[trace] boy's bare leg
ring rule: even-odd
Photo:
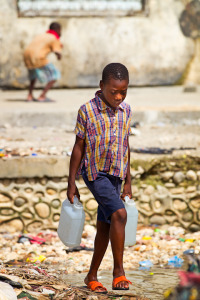
[[[98,221],[97,222],[97,231],[95,239],[94,248],[93,258],[92,259],[90,269],[85,279],[85,283],[86,285],[91,281],[98,281],[97,278],[97,272],[98,270],[106,250],[108,245],[109,240],[109,236],[110,224],[104,222]],[[106,291],[104,289],[99,287],[95,290],[99,292],[104,291]]]
[[[111,217],[110,234],[111,245],[113,254],[114,263],[113,276],[114,278],[125,275],[124,269],[123,266],[123,254],[124,250],[125,232],[125,227],[127,219],[127,215],[126,210],[122,208],[113,213]],[[128,288],[129,284],[126,282],[119,282],[116,287],[123,288]]]
[[[53,80],[49,82],[48,82],[42,92],[38,99],[38,101],[42,101],[45,100],[46,96],[46,94],[49,90],[54,84],[56,81],[57,80]]]
[[[27,99],[27,101],[33,101],[34,97],[33,96],[33,90],[35,85],[36,79],[34,79],[30,81],[29,89]]]

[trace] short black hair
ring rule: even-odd
[[[111,78],[122,81],[123,80],[127,80],[129,83],[129,74],[128,70],[123,64],[119,63],[109,63],[103,70],[102,75],[102,79],[103,83],[105,83]]]
[[[57,30],[61,29],[61,25],[57,22],[52,22],[49,27],[50,30]]]

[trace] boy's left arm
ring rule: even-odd
[[[123,190],[121,197],[123,200],[124,198],[124,197],[128,195],[131,200],[132,197],[131,182],[130,165],[130,154],[129,139],[128,141],[128,163],[127,172],[124,185]]]

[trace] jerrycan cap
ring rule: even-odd
[[[74,196],[74,200],[73,198],[74,202],[73,204],[75,208],[81,209],[83,207],[77,196]]]

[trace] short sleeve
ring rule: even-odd
[[[55,52],[60,53],[62,48],[62,44],[61,44],[60,40],[55,38],[52,43],[52,51]]]
[[[127,135],[129,136],[131,133],[131,124],[132,114],[130,105],[127,109]]]
[[[79,109],[77,119],[76,126],[74,131],[76,135],[82,139],[85,139],[86,127],[86,114],[84,110],[84,106],[83,106]]]

